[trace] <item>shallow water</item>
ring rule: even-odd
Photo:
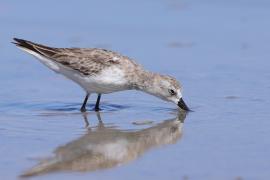
[[[1,179],[15,179],[32,169],[45,164],[50,166],[42,172],[33,175],[33,179],[177,179],[270,179],[270,155],[270,122],[269,99],[270,81],[269,45],[270,39],[270,2],[265,0],[227,1],[222,0],[184,1],[173,0],[163,1],[103,1],[79,2],[50,1],[39,2],[31,0],[27,2],[11,1],[0,1],[0,64],[0,142],[0,167]],[[150,70],[172,75],[181,81],[184,87],[184,97],[186,102],[194,111],[185,117],[175,106],[139,92],[129,91],[102,96],[101,111],[98,115],[92,110],[96,95],[90,97],[89,113],[80,114],[79,109],[85,94],[77,85],[50,71],[30,56],[16,49],[10,42],[13,37],[19,37],[54,46],[101,47],[118,51],[133,58]]]

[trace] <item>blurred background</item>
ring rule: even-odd
[[[51,156],[54,149],[84,135],[86,130],[84,120],[78,110],[85,94],[77,85],[54,73],[30,56],[19,50],[11,43],[13,37],[21,38],[55,47],[98,47],[117,51],[132,58],[149,70],[174,76],[183,84],[185,102],[195,111],[188,114],[181,130],[182,135],[173,145],[163,146],[147,151],[137,159],[124,165],[119,164],[113,168],[91,172],[62,171],[35,177],[41,179],[75,178],[80,179],[173,179],[269,179],[270,151],[269,132],[270,122],[269,99],[270,81],[270,43],[270,1],[264,0],[148,0],[126,1],[122,0],[108,1],[101,0],[81,1],[33,1],[0,0],[0,73],[0,155],[0,171],[2,179],[16,179],[21,173],[35,165],[41,157]],[[112,126],[122,131],[137,131],[153,127],[167,119],[175,118],[178,112],[175,106],[139,92],[127,91],[103,96],[101,109],[103,104],[102,120],[106,126]],[[88,113],[91,128],[95,129],[98,121],[94,111]],[[139,120],[153,121],[153,124],[139,126],[134,124]],[[90,99],[90,110],[95,100],[95,94]]]

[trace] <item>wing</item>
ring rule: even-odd
[[[115,52],[103,49],[93,48],[55,48],[46,46],[29,41],[21,39],[14,38],[14,43],[19,47],[27,49],[39,54],[44,57],[53,61],[61,64],[67,67],[77,71],[84,75],[94,75],[99,73],[103,69],[110,66],[120,64],[121,59],[125,58],[125,57]]]

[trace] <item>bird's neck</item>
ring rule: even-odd
[[[158,74],[156,73],[151,72],[144,70],[142,70],[137,72],[137,77],[136,77],[134,82],[133,83],[133,89],[134,89],[146,92],[151,93],[150,90],[154,88],[154,85],[157,79]]]

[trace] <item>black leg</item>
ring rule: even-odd
[[[99,111],[100,110],[99,106],[101,97],[101,94],[98,94],[98,95],[95,107],[95,111]]]
[[[83,103],[83,105],[82,105],[80,110],[82,111],[80,112],[85,112],[86,110],[86,106],[89,95],[88,93],[87,93]]]

